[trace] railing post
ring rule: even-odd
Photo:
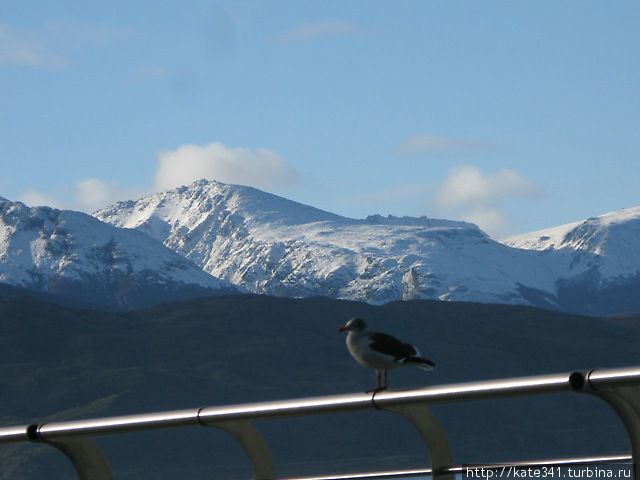
[[[609,404],[615,411],[622,422],[627,433],[631,449],[633,472],[633,476],[634,480],[640,480],[640,385],[633,385],[615,384],[615,382],[599,382],[597,376],[597,370],[592,370],[587,373],[586,377],[585,392],[589,393],[600,398]]]
[[[64,454],[72,463],[79,480],[112,480],[112,473],[109,465],[102,452],[89,437],[73,437],[62,439],[52,440],[48,440],[40,434],[38,425],[30,425],[27,430],[27,434],[30,440],[52,446]]]
[[[445,431],[440,423],[428,408],[424,405],[406,404],[400,405],[377,407],[383,410],[391,411],[401,415],[411,422],[419,432],[426,446],[427,453],[431,461],[432,474],[433,480],[454,480],[454,475],[444,470],[454,465],[453,458]],[[375,394],[372,400],[375,406]]]
[[[234,436],[242,445],[250,460],[254,476],[254,480],[272,480],[276,479],[276,472],[269,447],[263,437],[253,425],[247,421],[234,421],[205,423],[202,419],[198,419],[203,426],[220,428]]]

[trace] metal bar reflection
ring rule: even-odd
[[[29,440],[27,433],[28,425],[18,426],[12,427],[0,428],[0,443],[12,443],[25,442]]]
[[[202,408],[82,420],[77,421],[44,423],[38,427],[38,434],[45,439],[52,439],[78,435],[98,435],[202,424],[210,425],[219,422],[264,419],[274,417],[304,415],[373,408],[373,393],[356,393],[350,394],[235,405],[206,407]],[[468,400],[567,391],[574,390],[578,373],[570,373],[474,382],[420,388],[410,390],[377,392],[374,400],[378,409],[396,405],[440,403]],[[0,429],[0,442],[13,442],[26,441],[27,437],[22,434],[22,427]]]
[[[533,460],[504,463],[478,464],[474,464],[459,466],[455,466],[442,469],[444,473],[461,474],[465,472],[467,468],[472,469],[497,470],[509,467],[523,468],[548,467],[562,467],[596,465],[603,465],[615,463],[630,463],[632,458],[630,455],[610,455],[608,456],[599,456],[577,457],[541,460]],[[373,472],[363,472],[340,475],[312,476],[300,477],[288,477],[279,480],[354,480],[372,478],[399,478],[422,477],[431,477],[432,473],[432,469],[407,469],[400,470]]]

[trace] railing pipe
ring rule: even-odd
[[[199,409],[190,409],[143,414],[110,417],[62,422],[53,422],[40,425],[37,429],[37,435],[45,440],[81,435],[98,435],[114,433],[121,433],[154,429],[188,426],[196,426],[200,423],[198,419]]]
[[[561,458],[538,460],[530,460],[506,463],[474,464],[453,466],[443,469],[447,474],[463,474],[468,469],[480,469],[498,471],[508,467],[522,468],[563,467],[616,464],[629,464],[633,458],[629,455],[608,455],[604,456],[596,456]],[[363,472],[320,476],[288,477],[279,480],[355,480],[367,478],[381,479],[386,478],[402,478],[432,476],[433,470],[429,468],[424,469],[403,469],[373,472]],[[513,478],[503,474],[503,477],[495,476],[499,478]],[[550,474],[546,478],[553,478]],[[553,476],[558,479],[558,474]],[[541,474],[538,478],[544,478]]]
[[[37,434],[44,439],[51,439],[77,435],[98,435],[202,424],[211,425],[217,422],[263,419],[274,417],[316,414],[399,405],[441,403],[478,399],[568,391],[576,388],[583,379],[580,373],[565,373],[499,380],[484,381],[426,387],[412,390],[385,391],[373,393],[361,393],[223,406],[214,406],[197,409],[191,409],[63,422],[53,422],[40,425],[37,429]],[[24,427],[12,427],[8,429],[0,429],[0,442],[12,442],[26,440],[26,436],[22,432]],[[640,381],[640,372],[636,380]]]
[[[623,385],[628,385],[632,384],[636,385],[640,384],[640,367],[628,367],[624,368],[604,369],[597,369],[593,370],[588,373],[588,381],[591,386],[598,389]]]
[[[74,440],[98,435],[197,425],[218,427],[232,432],[243,444],[254,461],[255,471],[265,471],[261,478],[270,479],[274,476],[270,461],[260,462],[268,450],[265,443],[248,422],[252,420],[289,416],[318,414],[373,408],[401,413],[419,427],[424,423],[424,415],[416,413],[417,407],[431,404],[569,391],[582,391],[597,395],[606,400],[620,415],[629,433],[634,460],[640,463],[640,367],[594,370],[584,373],[577,372],[433,386],[409,390],[350,394],[234,405],[209,407],[64,422],[57,422],[0,428],[0,443],[15,443],[29,441],[41,441],[70,451],[71,457],[88,458],[84,452],[91,450],[88,442],[73,444]],[[440,465],[437,475],[447,474],[452,462],[446,461],[447,465]],[[637,470],[634,478],[640,480]],[[330,478],[351,478],[347,477],[325,477]]]
[[[27,435],[28,424],[23,426],[16,426],[10,427],[0,428],[0,443],[12,443],[25,442],[29,440],[28,433]]]
[[[583,377],[578,373],[567,373],[510,379],[473,382],[397,391],[381,391],[374,394],[370,393],[316,397],[301,399],[203,408],[200,413],[201,420],[205,423],[219,421],[264,419],[272,417],[317,414],[341,411],[409,404],[418,404],[441,403],[477,399],[567,391],[575,389]]]

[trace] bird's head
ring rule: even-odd
[[[352,318],[344,325],[339,328],[339,332],[360,332],[366,330],[366,325],[363,319],[357,318]]]

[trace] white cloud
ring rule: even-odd
[[[436,199],[438,206],[445,212],[457,214],[458,218],[474,222],[489,233],[496,235],[502,235],[508,232],[509,222],[500,205],[503,201],[519,198],[531,197],[539,194],[539,189],[528,180],[513,170],[505,169],[492,173],[484,173],[478,168],[474,166],[463,166],[452,169],[439,189]]]
[[[0,66],[23,66],[35,68],[50,68],[62,66],[66,63],[66,59],[62,56],[51,52],[44,46],[44,42],[39,39],[34,35],[28,32],[19,30],[7,24],[0,24]]]
[[[243,184],[265,189],[290,186],[298,182],[299,176],[296,170],[291,166],[278,154],[267,149],[231,148],[218,142],[205,145],[183,145],[174,150],[159,153],[157,167],[152,187],[125,188],[113,183],[94,178],[84,179],[76,182],[74,188],[74,200],[66,204],[49,195],[31,189],[26,191],[20,196],[20,200],[31,206],[47,205],[59,208],[73,208],[90,213],[121,200],[138,199],[157,191],[162,191],[191,183],[202,178],[235,184]]]
[[[510,233],[510,227],[507,215],[497,208],[484,206],[479,206],[463,212],[465,213],[459,218],[471,222],[477,225],[486,232],[496,237],[500,237],[509,233]]]
[[[164,190],[191,183],[202,178],[229,183],[250,185],[260,188],[269,188],[294,184],[298,179],[298,174],[296,170],[285,162],[281,156],[271,150],[265,149],[231,148],[217,142],[204,145],[197,145],[189,144],[181,146],[174,150],[161,152],[158,159],[158,168],[155,175],[155,190]]]
[[[439,205],[446,208],[467,207],[478,205],[490,205],[501,199],[512,197],[524,197],[534,195],[537,191],[535,186],[515,171],[506,169],[493,173],[484,174],[476,166],[464,166],[452,169],[439,190],[437,200]]]
[[[75,186],[75,199],[77,207],[81,210],[90,213],[115,202],[120,200],[133,199],[137,199],[151,192],[147,189],[128,189],[120,187],[115,184],[96,179],[86,179],[77,182]]]
[[[55,208],[65,208],[65,204],[54,197],[40,192],[33,189],[28,189],[19,196],[18,200],[24,203],[29,206],[33,207],[42,206],[47,206]]]
[[[324,21],[322,22],[308,23],[292,28],[276,37],[279,41],[287,43],[304,42],[325,38],[336,37],[354,34],[360,32],[361,28],[349,21]]]
[[[406,154],[449,154],[475,152],[486,150],[491,147],[488,144],[478,141],[466,139],[432,135],[433,134],[420,134],[407,139],[399,148],[400,152]]]

